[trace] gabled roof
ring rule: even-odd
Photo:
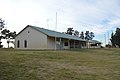
[[[100,44],[102,43],[96,40],[91,40],[88,42],[97,43],[95,44]]]
[[[17,36],[24,30],[28,27],[30,27],[38,31],[39,32],[40,32],[47,35],[47,36],[54,37],[63,38],[76,40],[83,41],[87,41],[85,40],[84,40],[78,37],[72,35],[66,34],[59,32],[46,29],[34,26],[30,25],[27,25],[24,29],[17,34]]]
[[[69,39],[77,40],[82,41],[86,41],[78,37],[72,35],[66,34],[59,32],[46,29],[34,26],[28,25],[28,27],[30,27],[34,29],[47,35],[47,36],[54,37],[64,38]]]
[[[47,36],[54,37],[63,38],[75,40],[83,41],[87,41],[88,40],[84,40],[78,37],[72,35],[66,34],[59,32],[46,29],[34,26],[30,25],[27,25],[24,29],[17,34],[17,36],[28,27],[30,27],[38,31],[39,32],[40,32],[47,35]],[[89,42],[100,44],[102,43],[96,40],[89,40]]]

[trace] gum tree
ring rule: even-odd
[[[4,46],[2,45],[1,44],[2,43],[1,40],[3,38],[2,33],[1,33],[5,26],[5,22],[6,21],[2,20],[2,18],[0,18],[0,49],[1,48]]]

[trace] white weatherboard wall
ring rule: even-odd
[[[22,31],[15,39],[15,48],[18,49],[17,46],[17,41],[19,40],[20,41],[20,45],[19,49],[42,49],[47,49],[47,36],[44,34],[30,27],[28,27]],[[24,40],[28,41],[27,42],[27,47],[25,48],[24,45]]]
[[[48,37],[47,40],[47,45],[48,49],[55,49],[55,38],[53,37]]]
[[[69,43],[68,44],[68,46],[65,46],[64,44],[64,49],[69,49],[70,47],[69,40],[68,39],[64,39],[63,41],[65,45],[65,42]]]

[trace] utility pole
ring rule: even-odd
[[[47,27],[49,30],[49,19],[47,19]]]
[[[57,37],[56,33],[57,29],[57,13],[56,11],[56,15],[55,26],[55,51],[56,49],[56,37]]]
[[[104,34],[105,44],[106,47],[106,34]]]
[[[108,45],[109,43],[109,31],[108,33]]]

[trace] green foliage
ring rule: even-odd
[[[67,32],[64,33],[72,35],[75,34],[73,35],[81,38],[81,39],[90,40],[92,40],[95,36],[93,32],[86,31],[85,35],[83,31],[80,33],[80,36],[79,35],[79,31],[75,30],[74,32],[73,28],[69,28],[68,27]]]
[[[109,44],[106,44],[105,47],[109,48],[113,47]]]
[[[3,18],[0,18],[0,19],[0,31],[1,32],[5,26],[5,21],[1,19]],[[1,46],[2,41],[1,43],[1,40],[3,37],[1,34],[0,32],[0,46],[1,49],[3,46],[2,44]]]
[[[93,32],[86,31],[85,36],[85,40],[92,40],[95,36]]]
[[[75,36],[79,37],[79,31],[75,30],[74,33]]]
[[[14,41],[11,41],[11,39],[15,39],[16,34],[15,30],[14,32],[11,32],[3,27],[5,27],[5,21],[0,18],[0,49],[1,47],[2,49],[3,45],[1,45],[2,41],[1,43],[1,39],[6,39],[8,44],[8,49],[9,47],[9,43]]]
[[[0,30],[2,30],[5,26],[5,21],[1,19],[3,18],[0,18],[0,19]]]
[[[68,34],[72,35],[74,31],[73,28],[68,28],[66,34]]]
[[[112,47],[115,47],[115,38],[113,32],[112,32],[111,36],[111,40],[110,38],[112,45]]]
[[[83,39],[84,39],[84,32],[82,31],[80,35],[80,38]]]
[[[10,30],[5,29],[1,32],[5,40],[6,39],[15,39],[16,33],[15,31],[13,32],[8,31]]]
[[[120,28],[116,28],[116,31],[114,35],[112,32],[111,36],[111,40],[110,38],[113,48],[114,47],[118,46],[120,49]]]
[[[9,43],[13,41],[10,40],[15,39],[16,34],[15,30],[14,32],[10,32],[9,30],[5,29],[1,32],[4,40],[5,38],[7,41],[8,47],[9,49]]]
[[[114,49],[110,48],[112,49],[81,49],[58,51],[46,51],[24,50],[0,49],[0,80],[119,80],[120,78],[120,52],[119,54],[120,50],[118,49]]]

